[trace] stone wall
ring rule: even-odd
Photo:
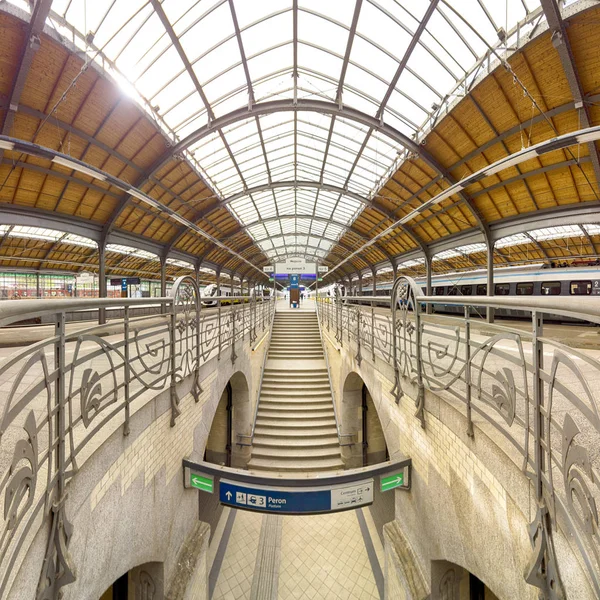
[[[525,582],[524,576],[533,553],[527,528],[537,512],[529,481],[511,456],[511,449],[502,444],[489,425],[475,423],[475,435],[473,440],[466,435],[467,423],[461,405],[426,391],[425,404],[425,428],[414,415],[416,391],[407,381],[402,382],[405,394],[398,405],[390,392],[393,386],[393,368],[382,361],[363,359],[359,366],[356,362],[354,349],[343,348],[324,332],[331,369],[334,393],[343,432],[347,431],[343,416],[351,413],[344,404],[355,400],[344,391],[345,383],[358,375],[367,385],[380,419],[391,459],[407,456],[413,459],[411,491],[395,491],[395,522],[386,526],[386,584],[389,598],[424,599],[441,597],[432,585],[432,562],[448,561],[477,576],[501,600],[538,599],[538,590]],[[591,599],[595,597],[588,583],[576,549],[570,546],[567,538],[557,531],[555,537],[561,548],[560,573],[569,599]]]
[[[114,581],[126,572],[148,563],[159,564],[163,577],[155,597],[159,599],[171,588],[173,575],[180,569],[182,560],[190,560],[189,547],[198,523],[198,490],[184,489],[182,459],[186,457],[196,460],[202,458],[216,407],[228,381],[236,374],[236,380],[247,381],[246,406],[240,411],[252,415],[260,374],[264,345],[252,354],[239,347],[236,364],[232,365],[229,357],[210,361],[201,367],[201,384],[203,391],[197,403],[189,392],[191,380],[183,381],[178,388],[180,414],[174,427],[170,426],[171,412],[169,392],[163,392],[131,415],[129,436],[124,436],[121,428],[102,440],[69,483],[65,512],[74,529],[67,551],[75,568],[76,581],[64,588],[64,600],[97,600]],[[34,598],[48,535],[44,527],[36,535],[16,576],[7,598],[16,600]],[[197,590],[203,583],[192,580],[196,595],[190,596],[184,593],[176,598],[200,597]],[[195,544],[204,553],[209,540],[206,535],[206,543]],[[202,565],[202,556],[193,559]]]

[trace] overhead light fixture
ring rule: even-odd
[[[85,166],[71,160],[64,158],[60,156],[55,156],[51,161],[55,163],[70,169],[81,173],[104,182],[106,178],[103,174]]]
[[[14,143],[2,140],[0,140],[0,149],[7,150],[13,150],[14,148]]]

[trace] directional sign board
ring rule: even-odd
[[[195,488],[208,493],[214,493],[214,477],[208,474],[195,472],[185,466],[184,473],[184,484],[186,488]]]
[[[208,477],[202,476],[196,474],[192,474],[190,480],[191,487],[193,487],[209,493],[213,493],[214,489],[214,481],[212,477]]]
[[[234,507],[261,512],[287,514],[313,514],[333,512],[351,509],[373,503],[373,478],[357,482],[328,486],[299,488],[271,487],[239,483],[222,479],[219,486],[219,497],[221,503]]]
[[[380,476],[380,483],[382,492],[401,487],[405,487],[405,475],[403,471],[390,475]]]

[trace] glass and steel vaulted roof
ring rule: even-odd
[[[525,37],[543,17],[537,0],[165,0],[53,0],[50,25],[87,52],[88,57],[108,69],[172,137],[174,145],[187,140],[180,153],[197,168],[219,198],[269,258],[297,255],[324,258],[409,152],[408,148],[384,133],[377,124],[385,124],[409,140],[419,142],[440,108],[464,94],[465,84],[478,76],[477,66],[490,50],[510,41],[508,32],[526,18],[518,33]],[[369,118],[355,118],[354,110]],[[234,119],[223,118],[237,111]]]

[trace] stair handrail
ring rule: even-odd
[[[273,308],[271,316],[271,320],[269,326],[269,334],[261,368],[261,373],[257,393],[254,415],[250,434],[238,434],[238,438],[248,438],[250,442],[243,442],[239,441],[237,442],[239,446],[252,446],[253,439],[255,432],[258,410],[264,375],[267,360],[272,336],[275,313],[276,299],[273,295]]]
[[[334,389],[332,383],[328,354],[324,344],[324,339],[323,337],[317,300],[315,300],[316,304],[315,308],[317,315],[318,326],[321,343],[325,359],[327,373],[334,411],[334,417],[336,425],[336,430],[340,446],[349,446],[355,443],[351,441],[344,443],[342,442],[342,438],[348,437],[349,438],[353,438],[355,434],[345,434],[341,433],[340,425],[338,417],[335,396]]]

